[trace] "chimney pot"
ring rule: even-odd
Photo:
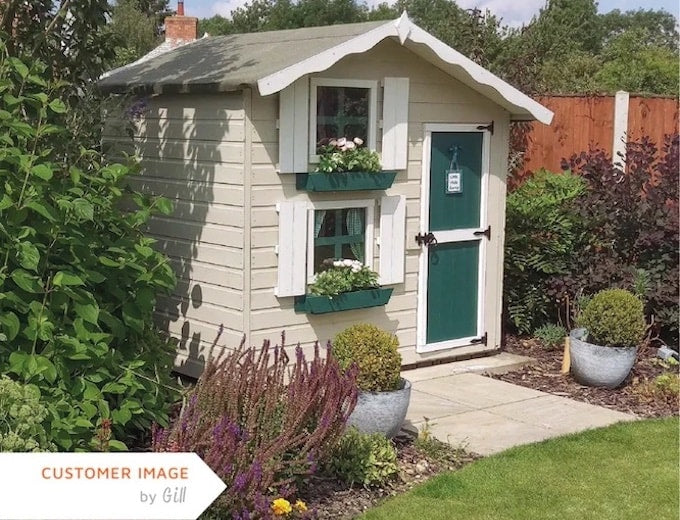
[[[177,12],[177,16],[184,16],[184,1],[182,0],[178,0]]]

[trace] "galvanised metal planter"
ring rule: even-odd
[[[347,172],[325,173],[301,173],[296,175],[296,188],[301,191],[318,192],[349,191],[384,190],[392,186],[396,175],[396,171],[382,171],[380,172]]]
[[[570,348],[571,370],[576,380],[585,385],[610,388],[614,388],[623,383],[635,363],[637,352],[637,347],[609,347],[592,344],[587,342],[587,329],[573,329],[570,334]]]
[[[295,297],[294,306],[294,311],[300,313],[319,314],[380,306],[387,304],[393,291],[393,288],[379,288],[343,293],[335,296],[307,295]]]
[[[356,406],[348,420],[348,426],[353,426],[363,433],[382,433],[388,438],[394,437],[400,430],[406,416],[410,400],[411,384],[408,380],[401,378],[401,389],[385,392],[359,392]]]

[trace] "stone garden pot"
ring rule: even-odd
[[[394,437],[399,431],[405,419],[410,400],[411,388],[411,382],[401,378],[401,388],[393,391],[381,392],[359,392],[357,404],[348,421],[348,426],[354,426],[363,433],[382,433],[388,438]]]
[[[637,353],[637,347],[609,347],[592,344],[587,342],[587,329],[573,329],[570,334],[570,348],[571,370],[575,378],[581,383],[585,385],[612,388],[619,386],[627,377],[635,362]]]

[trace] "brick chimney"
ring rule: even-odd
[[[188,17],[184,15],[184,0],[178,0],[177,11],[175,15],[165,19],[165,41],[172,43],[179,42],[184,43],[196,40],[197,36],[198,19],[195,17]]]

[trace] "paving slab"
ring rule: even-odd
[[[453,401],[477,409],[482,409],[503,404],[507,404],[534,398],[545,394],[539,391],[471,373],[466,373],[429,380],[421,381],[413,384],[413,389]]]
[[[412,398],[407,417],[415,427],[422,427],[426,416],[429,420],[431,433],[442,441],[464,446],[468,450],[484,455],[495,453],[517,445],[532,443],[549,438],[613,424],[618,422],[636,420],[636,416],[527,388],[472,373],[464,373],[419,380],[413,383]]]
[[[406,417],[413,423],[423,422],[425,418],[430,420],[474,410],[474,408],[446,399],[412,389],[409,406]]]

